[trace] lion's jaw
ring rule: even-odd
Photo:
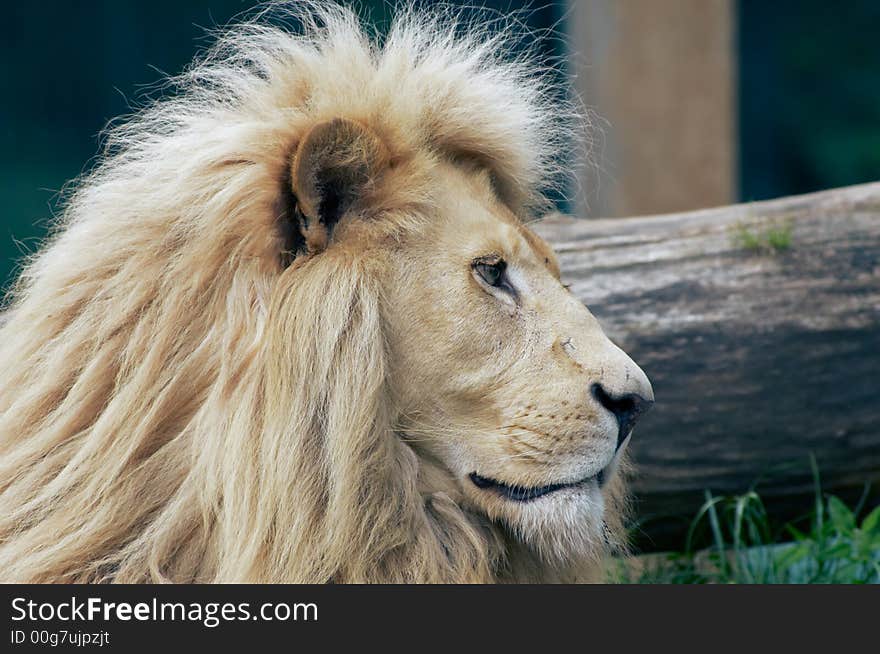
[[[559,270],[552,251],[540,238],[523,226],[497,198],[485,176],[449,165],[436,182],[443,212],[427,229],[395,252],[391,267],[397,272],[386,291],[392,317],[389,339],[401,431],[416,451],[424,452],[444,465],[463,507],[486,516],[547,560],[562,561],[595,555],[617,537],[608,523],[619,523],[624,485],[617,471],[631,430],[595,397],[597,383],[616,398],[634,394],[650,402],[654,396],[648,379],[635,363],[606,337],[594,317],[559,281]],[[497,287],[486,284],[477,267],[484,261],[503,260],[505,280]]]

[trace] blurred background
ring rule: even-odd
[[[559,0],[539,3],[498,0],[481,3],[504,14],[516,11],[529,26],[554,33],[538,32],[540,52],[558,62],[596,118],[589,164],[559,208],[583,217],[616,216],[670,212],[774,197],[880,179],[880,3],[870,0],[830,3],[823,0],[663,0]],[[0,53],[3,83],[0,107],[0,189],[3,201],[0,241],[0,284],[7,285],[16,259],[33,248],[43,234],[62,185],[81,172],[98,150],[98,134],[111,118],[130,112],[133,103],[165,73],[178,73],[210,39],[205,29],[221,26],[257,3],[241,0],[153,0],[146,2],[87,1],[80,2],[11,3],[2,10]],[[385,0],[361,1],[356,4],[379,25],[387,22],[390,11]]]

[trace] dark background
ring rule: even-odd
[[[783,1],[741,0],[738,5],[739,114],[740,200],[749,201],[880,180],[880,3],[873,0],[849,0],[837,3],[818,0]]]
[[[130,112],[144,92],[167,74],[178,73],[210,39],[206,29],[223,25],[256,3],[243,0],[154,0],[134,3],[94,0],[87,2],[8,3],[0,12],[0,67],[2,75],[0,114],[0,191],[3,209],[0,225],[0,285],[6,287],[23,255],[36,249],[57,206],[58,194],[64,184],[85,170],[99,149],[99,133],[112,118]],[[738,78],[739,200],[755,200],[880,179],[880,3],[872,0],[776,2],[742,0],[736,4]],[[565,57],[566,2],[533,3],[524,17],[535,28],[558,27],[560,37],[542,39],[540,47],[546,54]],[[384,1],[359,2],[379,24],[388,20],[389,9]],[[524,6],[523,2],[501,0],[482,3],[503,12]]]

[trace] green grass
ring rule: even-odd
[[[754,490],[736,496],[715,496],[706,490],[704,503],[692,521],[681,552],[639,557],[628,563],[620,561],[610,569],[611,580],[626,583],[746,583],[750,584],[865,583],[880,583],[880,506],[867,510],[863,505],[868,493],[867,486],[861,501],[852,509],[837,497],[822,492],[817,468],[813,459],[815,498],[813,507],[804,520],[785,524],[781,529],[773,527],[760,497]],[[700,550],[693,548],[701,533],[709,532],[711,546]]]
[[[781,253],[791,249],[793,241],[793,223],[789,220],[778,220],[760,230],[741,223],[736,226],[733,232],[732,239],[735,246],[751,253],[758,254],[768,254],[772,255]]]

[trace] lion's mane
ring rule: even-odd
[[[283,11],[296,30],[280,29],[259,17],[230,30],[184,74],[171,81],[178,89],[108,131],[105,156],[76,186],[49,242],[27,263],[11,294],[0,336],[0,569],[3,581],[174,582],[479,581],[553,577],[534,560],[520,557],[498,529],[464,512],[443,493],[423,494],[419,459],[394,432],[394,407],[390,405],[378,281],[368,252],[333,251],[284,264],[285,174],[295,142],[314,122],[342,115],[367,122],[400,150],[458,152],[484,161],[520,203],[537,203],[560,167],[554,154],[570,141],[570,107],[529,59],[510,55],[505,42],[446,18],[402,11],[384,39],[368,33],[351,11],[326,3],[300,3]],[[419,186],[402,182],[397,195],[380,201],[419,208]]]

